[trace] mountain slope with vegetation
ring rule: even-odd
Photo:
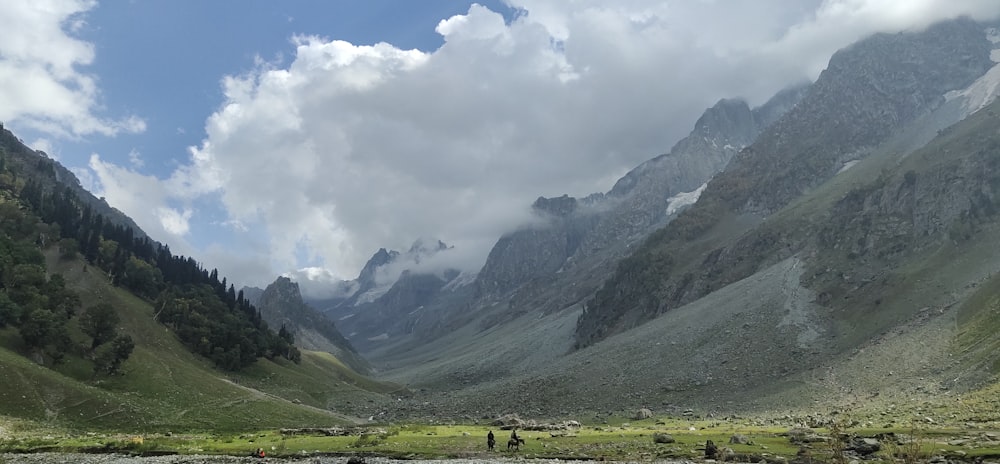
[[[0,340],[0,366],[5,380],[0,387],[0,414],[59,425],[119,429],[162,430],[176,429],[233,430],[291,425],[320,425],[350,422],[352,413],[367,414],[367,410],[354,411],[352,404],[399,389],[394,385],[370,381],[328,353],[300,352],[289,336],[275,333],[262,320],[256,308],[214,271],[203,270],[192,258],[179,257],[129,226],[130,221],[105,220],[90,204],[55,177],[57,163],[23,146],[8,130],[0,134]]]

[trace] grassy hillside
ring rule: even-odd
[[[60,260],[55,249],[46,252],[49,273],[62,273],[68,287],[80,295],[83,308],[102,302],[111,303],[121,318],[120,331],[131,335],[136,342],[135,350],[124,366],[124,375],[94,378],[92,361],[80,356],[67,356],[67,361],[50,368],[40,366],[24,356],[26,352],[15,329],[8,327],[0,331],[0,414],[52,425],[96,429],[148,431],[160,430],[249,430],[284,426],[327,425],[354,422],[353,418],[337,411],[397,389],[394,385],[375,382],[360,376],[333,357],[323,353],[305,352],[301,364],[263,359],[237,374],[216,370],[209,361],[193,354],[179,342],[176,336],[154,320],[154,310],[148,303],[119,288],[111,286],[101,271],[78,260]],[[78,328],[76,318],[70,322],[70,334],[79,345],[86,345],[88,339]]]

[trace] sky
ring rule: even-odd
[[[701,112],[722,98],[740,97],[757,106],[786,86],[817,78],[835,51],[873,33],[919,29],[939,20],[965,15],[982,20],[998,18],[1000,5],[996,0],[501,0],[474,2],[455,0],[305,0],[289,2],[254,0],[0,0],[0,122],[34,148],[42,150],[75,172],[84,186],[133,218],[146,234],[239,284],[264,287],[279,275],[293,276],[308,291],[319,292],[325,282],[355,278],[367,259],[381,247],[405,251],[417,239],[441,240],[453,247],[421,266],[478,271],[498,237],[530,221],[530,205],[538,196],[581,195],[606,191],[629,169],[665,151],[690,131]]]

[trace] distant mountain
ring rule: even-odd
[[[690,135],[677,143],[670,152],[646,162],[629,172],[607,193],[597,193],[582,199],[570,197],[538,198],[531,208],[536,221],[500,238],[477,275],[456,276],[452,281],[435,281],[433,295],[427,292],[419,305],[408,305],[406,311],[389,309],[394,306],[388,301],[372,300],[380,313],[396,315],[391,324],[406,329],[385,331],[378,323],[360,325],[348,332],[359,338],[377,338],[371,343],[357,344],[361,350],[404,351],[467,324],[485,328],[508,321],[528,312],[552,312],[576,305],[591,295],[606,277],[608,267],[629,252],[632,246],[669,221],[696,200],[709,179],[724,168],[731,157],[754,140],[762,130],[795,105],[809,87],[806,83],[781,92],[760,107],[751,109],[746,102],[736,99],[721,100],[700,117]]]
[[[283,326],[294,335],[296,345],[308,350],[329,352],[359,373],[367,373],[370,368],[368,364],[355,350],[349,341],[345,339],[333,322],[323,314],[304,303],[298,285],[286,277],[279,277],[263,291],[248,286],[243,289],[244,294],[260,311],[261,317],[276,330]]]
[[[414,318],[419,319],[424,304],[433,300],[435,295],[447,285],[459,282],[460,273],[456,270],[435,265],[433,260],[452,248],[439,240],[422,238],[415,241],[405,253],[383,248],[373,254],[355,280],[334,283],[336,297],[321,299],[306,299],[307,303],[335,321],[352,344],[363,351],[391,336],[411,332]]]

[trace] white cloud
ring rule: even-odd
[[[189,221],[192,214],[192,209],[185,209],[182,211],[170,208],[161,207],[156,209],[156,213],[163,228],[172,235],[181,236],[188,234],[190,226]]]
[[[581,195],[606,190],[628,169],[665,150],[688,131],[702,110],[722,97],[742,96],[758,104],[788,84],[817,76],[834,51],[870,33],[921,27],[934,20],[968,13],[979,18],[998,15],[996,1],[764,0],[757,2],[621,0],[507,0],[522,12],[511,22],[476,4],[466,14],[443,19],[435,29],[446,39],[443,47],[430,53],[399,49],[383,42],[369,47],[310,36],[293,37],[294,60],[286,67],[260,62],[251,73],[223,78],[224,102],[206,121],[204,141],[191,149],[191,159],[164,182],[135,178],[135,173],[92,160],[92,165],[113,204],[168,232],[181,231],[150,216],[154,206],[218,195],[233,224],[262,229],[270,243],[261,250],[238,249],[238,253],[264,253],[254,263],[255,272],[273,273],[315,265],[324,270],[293,272],[306,279],[351,278],[378,247],[405,249],[415,237],[437,237],[456,247],[448,265],[472,270],[479,266],[501,233],[528,219],[528,207],[538,195]],[[133,198],[131,187],[151,191],[147,198]]]
[[[133,148],[128,154],[129,163],[132,167],[137,169],[143,167],[145,163],[143,159],[141,154],[137,150]]]
[[[79,70],[94,61],[94,45],[72,37],[85,23],[83,15],[97,4],[91,0],[37,0],[33,1],[3,1],[1,5],[0,29],[3,33],[0,48],[0,120],[27,127],[60,137],[74,137],[92,134],[114,135],[120,132],[138,133],[145,131],[145,121],[135,116],[130,116],[120,120],[102,118],[96,114],[100,108],[100,94],[95,77]]]
[[[169,244],[174,253],[192,256],[198,253],[184,238],[190,227],[189,221],[194,213],[190,207],[179,208],[172,206],[171,194],[167,190],[164,183],[152,176],[142,174],[132,169],[121,167],[101,159],[100,155],[92,154],[88,163],[89,170],[76,170],[76,174],[80,179],[83,186],[99,197],[104,197],[113,206],[125,212],[148,234],[156,240]]]

